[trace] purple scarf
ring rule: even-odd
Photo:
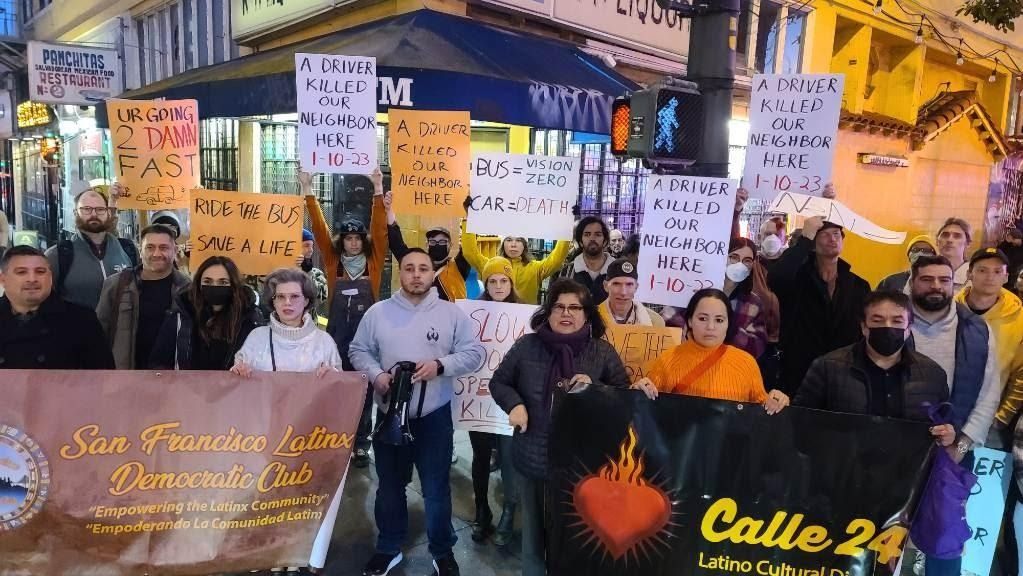
[[[553,391],[559,381],[569,379],[577,373],[574,360],[585,348],[591,339],[591,327],[588,322],[577,332],[570,334],[562,334],[554,332],[546,322],[535,332],[553,357],[548,373],[545,389],[545,410],[549,409]]]

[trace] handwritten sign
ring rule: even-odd
[[[244,274],[265,275],[280,267],[293,267],[301,250],[301,233],[304,216],[302,196],[245,193],[209,190],[194,190],[191,197],[190,215],[193,243],[192,261],[197,265],[212,255],[222,255],[230,257]]]
[[[457,429],[512,435],[512,429],[508,423],[508,417],[495,402],[489,392],[489,383],[495,371],[515,341],[525,333],[531,333],[530,318],[538,306],[477,300],[457,300],[455,304],[465,312],[474,323],[476,330],[475,338],[485,351],[483,363],[472,373],[455,379],[454,387],[455,398],[451,404],[453,421]]]
[[[370,174],[377,165],[376,98],[376,58],[295,53],[300,163],[302,169],[310,172],[360,174]]]
[[[579,187],[579,158],[495,153],[480,153],[475,156],[471,173],[472,190],[475,196],[468,213],[467,230],[474,233],[504,235],[561,240],[570,240],[573,236],[574,217],[572,213]]]
[[[118,208],[152,210],[188,208],[188,191],[200,185],[200,173],[197,102],[193,100],[142,101],[110,99],[107,104],[113,146],[115,172],[118,182],[124,186],[124,195],[116,201]]]
[[[645,376],[645,370],[647,366],[664,352],[681,343],[682,339],[682,333],[681,328],[643,326],[637,325],[622,325],[616,324],[607,326],[605,337],[618,353],[625,367],[631,382],[635,382]]]
[[[636,299],[643,302],[685,307],[694,293],[699,290],[723,285],[736,191],[736,181],[727,179],[684,176],[651,175],[644,201],[644,217],[641,233],[641,247],[638,264],[639,283]]]
[[[997,544],[1010,482],[1013,478],[1013,462],[1011,454],[1004,452],[981,447],[974,450],[974,461],[973,472],[979,479],[968,500],[966,510],[967,522],[973,531],[971,539],[966,543],[962,566],[962,573],[985,574],[991,573],[992,562]]]
[[[750,197],[771,200],[780,192],[796,192],[819,196],[825,185],[830,182],[843,92],[844,75],[807,74],[761,75],[754,75],[750,109],[750,130],[742,185],[750,191]]]
[[[463,201],[468,192],[470,173],[470,118],[468,112],[450,112],[389,109],[389,123],[390,159],[392,170],[392,188],[397,209],[406,213],[428,216],[461,216]]]
[[[842,226],[848,231],[861,237],[881,243],[899,245],[905,241],[906,233],[889,230],[881,227],[853,211],[838,201],[796,193],[784,192],[777,195],[766,212],[773,213],[785,213],[790,215],[803,217],[822,216],[828,221]]]

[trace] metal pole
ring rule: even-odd
[[[728,122],[731,118],[735,67],[735,50],[737,38],[737,16],[739,12],[739,0],[718,0],[710,5],[706,12],[693,18],[691,27],[686,79],[698,84],[702,95],[705,118],[702,144],[697,162],[692,170],[697,175],[713,177],[727,177],[729,155]]]

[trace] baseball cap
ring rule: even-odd
[[[367,234],[366,228],[361,221],[354,219],[345,219],[339,226],[336,232],[340,235],[355,234],[359,234],[363,235]]]
[[[971,269],[976,262],[988,259],[997,259],[1007,266],[1010,264],[1007,256],[1000,250],[993,247],[979,249],[974,252],[969,261]]]
[[[437,226],[430,229],[426,231],[425,235],[427,239],[428,239],[435,235],[442,234],[446,236],[450,239],[452,237],[450,232],[446,227]]]

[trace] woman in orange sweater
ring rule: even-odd
[[[789,397],[779,390],[765,391],[757,361],[746,352],[728,344],[736,329],[732,319],[733,315],[728,296],[718,289],[704,289],[695,293],[686,309],[685,317],[689,338],[681,344],[665,352],[655,360],[647,376],[636,382],[632,387],[641,390],[653,400],[662,392],[739,402],[762,403],[769,414],[775,414],[789,404]]]

